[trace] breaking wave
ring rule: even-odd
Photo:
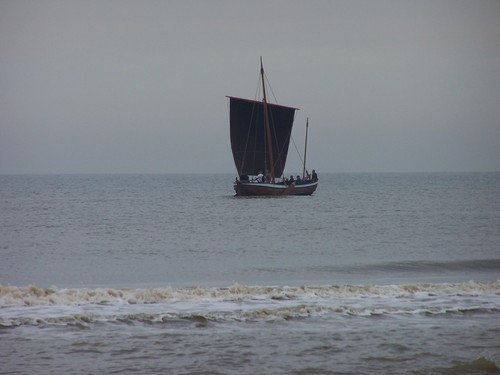
[[[216,322],[243,321],[263,321],[303,319],[331,315],[342,317],[360,316],[369,317],[408,315],[439,316],[443,315],[460,316],[468,314],[500,314],[500,281],[486,282],[472,282],[452,284],[415,284],[382,286],[368,285],[350,285],[279,287],[250,286],[237,284],[227,287],[211,287],[135,289],[131,288],[61,289],[32,286],[20,287],[0,285],[0,327],[14,327],[24,325],[64,325],[85,327],[98,322],[208,325]]]
[[[363,285],[302,286],[296,287],[272,287],[250,286],[235,284],[229,287],[158,288],[146,289],[121,288],[71,289],[44,288],[32,285],[23,287],[9,286],[0,286],[0,308],[11,306],[57,305],[108,304],[148,304],[195,300],[236,301],[256,299],[289,300],[310,297],[330,298],[363,297],[406,297],[418,295],[463,295],[500,294],[500,280],[489,282],[473,282],[449,284],[412,284],[381,286]]]

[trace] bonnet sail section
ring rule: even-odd
[[[262,102],[238,98],[230,97],[230,137],[233,156],[239,175],[256,175],[260,171],[264,172],[272,170],[268,162],[266,140],[266,131],[264,121],[264,106]],[[273,153],[274,171],[276,177],[282,176],[285,166],[296,108],[282,106],[274,104],[267,104],[268,109]]]

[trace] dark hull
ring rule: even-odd
[[[236,181],[234,185],[236,196],[275,196],[298,195],[309,195],[313,194],[317,187],[318,181],[310,183],[298,185],[293,184],[291,185],[274,184],[251,182],[246,182]]]

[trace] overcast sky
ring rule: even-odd
[[[293,137],[302,153],[306,118],[310,118],[308,166],[321,172],[436,171],[500,171],[500,1],[404,0],[259,1],[215,0],[190,1],[64,0],[0,0],[0,173],[119,173],[236,172],[230,149],[227,95],[254,99],[257,87],[260,55],[278,103],[298,108]],[[293,144],[286,170],[292,173],[302,171]]]

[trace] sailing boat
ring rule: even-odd
[[[263,100],[259,101],[228,96],[230,103],[230,135],[232,152],[238,175],[234,183],[235,192],[237,196],[292,195],[310,195],[316,190],[318,183],[317,175],[313,169],[312,178],[306,171],[305,162],[306,158],[304,154],[303,174],[301,179],[286,179],[283,174],[285,166],[296,108],[268,103],[266,93],[265,76],[261,57],[260,82],[262,86]],[[306,127],[306,139],[305,154],[307,150],[307,139],[308,121]]]

